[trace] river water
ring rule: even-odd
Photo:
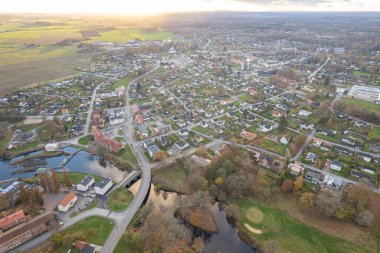
[[[221,209],[219,204],[215,203],[210,209],[215,216],[216,222],[219,228],[219,233],[208,236],[207,235],[205,248],[202,251],[202,253],[258,253],[259,251],[243,242],[238,236],[237,232],[238,232],[237,228],[228,222],[226,215],[226,212]],[[152,201],[155,208],[159,208],[165,211],[164,213],[169,216],[174,218],[174,213],[176,209],[175,203],[176,203],[175,199],[181,195],[176,193],[157,190],[152,183],[147,201]],[[128,189],[135,195],[139,189],[140,179]]]
[[[108,162],[92,154],[85,151],[80,151],[64,166],[71,172],[80,172],[104,177],[108,177],[112,178],[116,182],[120,181],[124,176],[125,172],[113,166]],[[12,175],[11,173],[26,167],[22,166],[11,166],[10,164],[13,162],[32,155],[36,155],[41,153],[43,151],[37,151],[25,155],[16,157],[8,161],[0,161],[0,181],[13,178],[26,178],[34,176],[35,172],[27,172],[19,174]],[[60,156],[40,159],[38,165],[34,166],[37,168],[39,167],[50,168],[59,168],[62,162],[70,156],[62,155]],[[68,153],[73,153],[77,151],[77,149],[71,147],[67,147],[63,150]]]

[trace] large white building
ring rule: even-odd
[[[99,195],[104,195],[113,185],[112,179],[110,178],[105,178],[100,182],[95,184],[95,193]]]
[[[72,192],[69,192],[60,203],[58,206],[58,210],[63,212],[67,212],[77,201],[78,200],[76,195]]]
[[[380,87],[370,86],[368,86],[354,85],[348,93],[347,95],[352,97],[355,98],[372,102],[375,102],[380,103]]]
[[[95,183],[94,178],[94,177],[88,175],[84,177],[79,184],[76,185],[77,190],[80,191],[88,191],[89,187],[90,187]]]

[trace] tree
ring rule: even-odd
[[[66,187],[70,188],[72,187],[72,183],[67,171],[66,170],[62,173],[64,173],[64,183],[66,186]]]
[[[298,176],[294,182],[294,187],[296,191],[298,191],[302,189],[304,180],[303,176]]]
[[[20,198],[21,202],[27,202],[31,199],[30,198],[29,194],[23,183],[21,182],[19,185],[19,190]]]
[[[366,210],[361,212],[356,216],[355,220],[359,225],[369,227],[371,226],[374,218],[374,216],[372,212],[368,210]]]
[[[281,116],[279,121],[279,125],[278,127],[280,132],[281,132],[285,131],[288,126],[288,123],[286,118],[283,114],[283,116]]]
[[[344,196],[344,201],[354,207],[358,213],[368,208],[369,202],[369,197],[368,190],[366,186],[362,184],[358,184],[349,188]]]
[[[281,190],[282,192],[287,193],[291,193],[293,190],[293,184],[292,180],[286,180],[282,183]]]
[[[57,174],[56,174],[55,170],[52,170],[51,180],[52,184],[53,191],[54,193],[58,193],[61,186],[61,184]]]
[[[299,202],[304,209],[312,209],[314,207],[315,203],[315,194],[310,192],[304,192],[299,199]]]

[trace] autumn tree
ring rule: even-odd
[[[372,212],[368,210],[365,210],[361,212],[356,216],[355,220],[359,225],[369,227],[371,226],[374,218],[374,216]]]
[[[72,187],[72,183],[68,173],[66,170],[62,173],[64,173],[64,183],[66,187],[70,188]]]
[[[25,187],[23,183],[21,182],[19,185],[19,190],[20,198],[21,202],[28,202],[30,200],[30,196],[28,191]]]
[[[303,176],[299,176],[295,179],[294,183],[294,187],[296,191],[298,191],[302,189],[304,180]]]
[[[368,207],[369,203],[369,194],[368,189],[365,185],[361,184],[357,184],[349,188],[346,192],[344,196],[344,201],[354,207],[358,213],[364,210]]]
[[[291,180],[286,180],[282,183],[281,190],[282,192],[286,193],[290,193],[292,192],[294,187],[293,186],[293,181]]]
[[[310,192],[304,192],[299,199],[299,202],[301,206],[305,209],[312,209],[314,207],[315,203],[315,194]]]
[[[61,184],[59,179],[58,176],[54,170],[52,170],[51,179],[52,186],[53,190],[54,193],[58,193],[61,187]]]

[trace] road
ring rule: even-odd
[[[330,57],[328,57],[324,63],[312,73],[306,78],[309,80],[315,76],[319,71],[323,69],[330,60]]]
[[[91,118],[93,111],[94,105],[96,94],[98,90],[102,85],[103,84],[99,84],[94,90],[92,94],[90,103],[89,110],[87,112],[86,124],[85,124],[83,136],[84,136],[88,135],[89,131],[90,124],[91,122]]]
[[[126,135],[127,140],[130,144],[140,164],[141,169],[142,173],[141,182],[139,189],[136,195],[131,203],[128,207],[127,210],[121,213],[121,220],[116,224],[108,238],[102,248],[101,253],[112,253],[120,239],[125,232],[129,224],[133,217],[139,209],[147,195],[148,194],[151,182],[151,166],[147,160],[144,154],[138,149],[138,145],[134,138],[133,117],[130,102],[129,91],[126,94],[126,105],[125,110],[127,117],[127,119],[125,123],[127,128]],[[156,67],[136,79],[132,83],[138,81],[151,73],[156,70],[160,66],[158,61]]]

